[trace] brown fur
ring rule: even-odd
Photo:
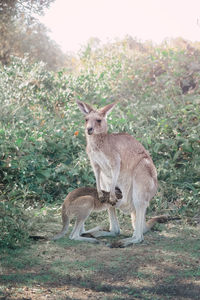
[[[87,153],[91,163],[95,176],[98,195],[100,199],[103,197],[102,189],[110,192],[110,203],[117,204],[116,206],[125,212],[129,212],[134,220],[135,211],[136,216],[134,225],[135,229],[133,237],[121,242],[126,246],[133,243],[140,243],[143,239],[143,234],[146,225],[145,218],[146,209],[157,190],[157,172],[152,160],[148,152],[138,140],[126,133],[113,133],[109,134],[107,131],[107,122],[106,117],[115,105],[115,103],[107,105],[99,110],[93,109],[90,105],[80,101],[77,101],[78,106],[85,116],[85,131],[87,142]],[[119,226],[114,208],[109,208],[110,228],[114,235],[119,234]],[[122,192],[123,196],[122,200],[117,201],[115,194],[115,187],[119,187]]]
[[[57,240],[65,235],[68,229],[69,223],[71,218],[74,217],[76,218],[76,222],[73,230],[70,236],[71,239],[87,241],[92,242],[97,242],[97,240],[93,238],[86,238],[81,236],[81,234],[85,233],[84,228],[84,223],[85,221],[93,211],[101,211],[107,209],[112,204],[109,204],[109,192],[103,191],[103,204],[100,200],[96,189],[91,187],[81,187],[74,190],[67,195],[62,206],[62,220],[63,226],[62,231],[52,238],[53,240]],[[99,227],[94,229],[88,232],[98,235],[104,234],[102,235],[106,236],[111,234],[109,232],[101,231],[99,233]],[[122,196],[121,191],[118,189],[116,189],[116,197],[121,200]]]
[[[90,187],[81,187],[70,192],[65,199],[62,208],[62,219],[63,227],[60,233],[59,233],[51,239],[56,240],[62,237],[67,233],[70,220],[72,217],[76,217],[76,222],[71,234],[70,235],[71,239],[89,242],[97,243],[99,241],[94,237],[105,236],[109,236],[113,234],[110,232],[101,230],[97,227],[85,232],[84,229],[84,223],[89,216],[93,211],[102,211],[107,209],[107,208],[112,205],[108,204],[109,198],[109,192],[103,191],[104,204],[101,202],[98,196],[97,189]],[[144,233],[148,231],[153,227],[155,223],[160,222],[164,222],[167,217],[165,216],[159,216],[151,219],[147,222],[146,227]],[[118,199],[122,199],[122,194],[120,190],[116,188],[116,196]],[[91,237],[84,237],[88,235],[89,233]],[[121,247],[120,244],[119,242],[119,247]]]

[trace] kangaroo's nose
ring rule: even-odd
[[[91,127],[87,129],[88,134],[91,135],[93,132],[93,128]]]

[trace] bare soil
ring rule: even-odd
[[[70,241],[68,236],[55,242],[42,239],[32,240],[29,246],[23,249],[2,251],[1,255],[0,278],[0,300],[25,300],[46,299],[53,300],[76,299],[151,299],[200,299],[200,245],[199,228],[185,225],[180,221],[172,221],[167,224],[158,225],[156,230],[147,234],[143,243],[125,248],[109,248],[106,244],[132,235],[129,217],[120,216],[122,223],[122,236],[113,239],[109,238],[100,239],[100,244],[91,244],[83,242]],[[34,227],[38,235],[51,236],[61,228],[60,216],[52,216],[47,214],[35,218]],[[107,218],[106,214],[100,216],[94,215],[88,222],[89,227],[101,218]]]

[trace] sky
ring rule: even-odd
[[[122,38],[129,34],[141,41],[151,40],[155,43],[159,43],[168,38],[182,37],[188,40],[195,41],[200,41],[200,0],[56,0],[39,20],[47,26],[50,30],[50,37],[58,43],[64,52],[75,52],[79,50],[81,46],[86,44],[90,37],[97,37],[103,42],[117,38]]]

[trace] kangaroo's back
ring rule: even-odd
[[[119,153],[122,160],[129,158],[130,160],[134,160],[138,157],[151,159],[151,158],[148,152],[139,141],[138,141],[132,136],[127,133],[110,133],[112,134],[107,134],[104,144],[104,146],[103,151],[107,152],[108,155],[112,155],[113,151]]]
[[[70,192],[65,199],[65,202],[69,202],[70,203],[74,202],[77,198],[85,196],[92,196],[93,198],[97,198],[98,196],[96,188],[90,187],[80,187]]]

